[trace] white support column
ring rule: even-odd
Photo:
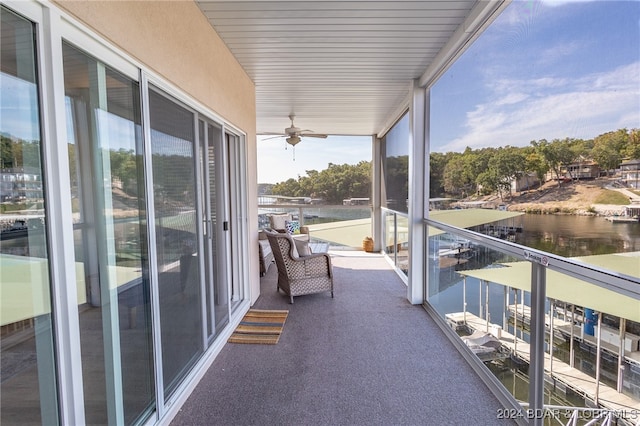
[[[570,344],[570,362],[569,364],[572,369],[574,366],[574,336],[575,314],[575,305],[572,305],[571,310],[571,315]]]
[[[513,338],[514,344],[514,353],[517,358],[517,343],[518,339],[517,334],[517,327],[518,317],[517,319],[518,311],[518,292],[517,288],[514,288],[514,325],[513,332],[514,340]]]
[[[382,239],[383,237],[383,233],[382,229],[383,225],[381,208],[382,204],[381,194],[382,186],[382,159],[381,140],[373,135],[372,138],[372,191],[371,195],[372,211],[372,236],[374,243],[374,251],[379,252],[383,247]]]
[[[625,342],[626,320],[625,318],[620,318],[619,331],[619,342],[618,365],[617,392],[621,393],[623,392],[624,366]]]
[[[525,291],[521,289],[521,304],[522,308],[521,319],[522,323],[521,336],[522,340],[524,340],[524,336],[525,316]],[[517,310],[516,312],[516,321],[517,319]]]
[[[487,334],[489,331],[489,326],[491,319],[489,309],[489,283],[487,280],[483,280],[485,287],[485,310],[486,330]]]
[[[428,204],[425,200],[428,196],[426,183],[428,173],[427,155],[428,151],[428,96],[424,87],[420,87],[416,79],[413,85],[412,101],[410,110],[409,133],[410,160],[409,165],[409,251],[409,269],[407,299],[414,304],[419,304],[423,302],[425,293],[425,279],[428,279],[426,252],[425,248],[427,244],[423,222]]]
[[[465,276],[463,276],[463,322],[466,324],[467,303],[466,300],[466,281],[467,277]]]
[[[502,326],[504,331],[508,331],[507,322],[507,314],[509,303],[509,294],[510,290],[508,286],[504,286],[503,305],[503,311]]]
[[[544,405],[544,369],[545,351],[544,347],[545,339],[545,309],[546,287],[546,268],[540,264],[531,263],[531,298],[530,339],[530,350],[529,357],[530,361],[529,372],[529,412],[534,413],[538,413],[542,412]],[[544,418],[535,416],[528,419],[530,425],[542,425]]]
[[[595,394],[594,401],[597,407],[599,404],[599,395],[600,381],[601,359],[601,339],[602,317],[602,313],[598,311],[598,327],[596,335],[596,351],[597,349],[596,358],[595,386]]]
[[[554,339],[554,319],[555,303],[554,299],[550,299],[549,317],[550,317],[549,349],[550,357],[550,373],[552,381],[555,388],[555,379],[553,376],[553,365],[554,347],[553,343]]]
[[[478,300],[479,308],[478,312],[478,316],[481,320],[482,319],[484,315],[483,311],[482,285],[483,281],[482,280],[479,282],[478,293],[479,298]]]

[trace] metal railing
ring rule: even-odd
[[[522,424],[559,424],[549,422],[559,410],[570,410],[565,424],[593,424],[615,420],[620,424],[639,425],[640,418],[640,358],[629,358],[625,350],[626,320],[622,313],[619,318],[619,335],[617,354],[613,344],[604,345],[601,333],[606,327],[602,324],[603,313],[598,311],[594,336],[584,335],[587,315],[583,313],[582,333],[574,334],[577,318],[574,313],[567,315],[566,307],[576,308],[576,303],[558,298],[564,288],[572,285],[610,296],[612,300],[623,298],[625,307],[620,306],[621,313],[630,305],[640,312],[640,278],[580,262],[432,220],[425,220],[425,233],[431,227],[445,233],[431,239],[425,251],[429,265],[425,285],[425,306],[506,407],[503,417],[512,419]],[[529,382],[526,398],[514,394],[516,387],[509,389],[489,370],[502,362],[501,367],[517,364],[512,377],[520,376]],[[570,389],[565,395],[579,395],[598,409],[574,408],[572,404],[550,404],[550,388]],[[492,357],[486,358],[490,350],[471,343],[482,332],[500,345]],[[509,288],[509,283],[498,284],[490,282],[492,275],[498,282],[510,279],[502,267],[516,267],[525,272],[514,278],[513,288]],[[479,294],[476,314],[470,312],[467,296],[470,287]],[[573,362],[576,352],[574,341],[585,347],[585,359],[577,368]],[[515,300],[515,315],[508,319],[510,302],[509,292],[513,289],[521,298]],[[564,304],[564,320],[560,320],[557,306]],[[560,350],[570,338],[569,348],[564,354]],[[560,374],[561,367],[571,368],[570,374]],[[444,234],[445,248],[437,243]],[[603,399],[605,388],[614,389]],[[632,340],[635,352],[639,354],[636,340]],[[587,313],[589,306],[577,306]],[[503,319],[502,325],[496,323],[496,317]],[[609,370],[602,368],[606,359]],[[497,296],[504,294],[502,304]],[[453,312],[458,306],[463,312]],[[609,310],[608,317],[616,316]],[[565,343],[556,343],[561,337]],[[454,332],[457,327],[465,331]],[[568,363],[562,356],[571,358]],[[551,291],[556,298],[548,296]],[[457,249],[451,247],[454,241]],[[473,331],[479,332],[467,337]]]
[[[401,277],[406,281],[409,269],[409,218],[407,214],[383,208],[382,211],[382,222],[383,226],[382,239],[384,243],[382,246],[383,251],[390,259],[398,271],[402,273]]]
[[[313,219],[324,218],[328,221],[334,221],[347,220],[351,218],[371,217],[371,206],[345,205],[333,205],[301,204],[258,204],[259,215],[266,215],[270,213],[290,213],[300,221],[300,226],[304,225],[306,221],[313,221]],[[366,212],[366,214],[349,214],[348,212]],[[347,212],[346,214],[340,214],[340,212]]]

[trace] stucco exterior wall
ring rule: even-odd
[[[255,86],[194,2],[190,0],[168,1],[145,0],[127,1],[72,1],[56,0],[55,4],[145,66],[212,110],[229,123],[245,132],[247,139],[247,195],[249,203],[248,218],[257,217],[257,179]],[[249,221],[249,265],[251,281],[251,304],[255,302],[260,292],[257,241],[257,220]]]

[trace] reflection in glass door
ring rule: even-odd
[[[204,230],[203,234],[205,277],[205,291],[207,311],[207,338],[209,343],[228,322],[229,315],[228,302],[228,286],[224,261],[226,257],[225,242],[225,235],[227,224],[225,211],[226,207],[222,197],[226,191],[220,189],[224,187],[224,177],[220,174],[224,168],[222,158],[222,131],[221,126],[200,120],[199,125],[199,133],[201,160],[201,189],[202,201],[201,205]]]
[[[0,250],[0,424],[58,424],[58,419],[49,274],[49,254],[47,248],[46,217],[41,156],[39,89],[36,62],[35,25],[0,5]]]
[[[68,144],[77,277],[85,408],[86,421],[90,424],[131,424],[145,420],[155,407],[151,329],[150,291],[148,276],[145,197],[142,161],[140,94],[138,83],[106,66],[88,55],[65,43],[63,48]]]

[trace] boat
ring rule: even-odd
[[[26,220],[22,219],[16,219],[12,225],[8,228],[4,229],[0,231],[0,240],[6,240],[16,238],[27,237],[28,235],[29,228]]]
[[[10,227],[0,230],[0,240],[5,240],[28,237],[30,232],[33,233],[42,233],[44,229],[44,224],[41,218],[35,217],[31,217],[25,219],[21,218],[15,219]]]
[[[607,216],[605,219],[613,223],[640,223],[640,219],[636,216]]]
[[[483,332],[475,329],[474,332],[469,336],[461,336],[462,341],[467,345],[471,351],[483,361],[486,361],[505,357],[506,355],[502,349],[503,349],[502,345],[499,339],[492,334]]]

